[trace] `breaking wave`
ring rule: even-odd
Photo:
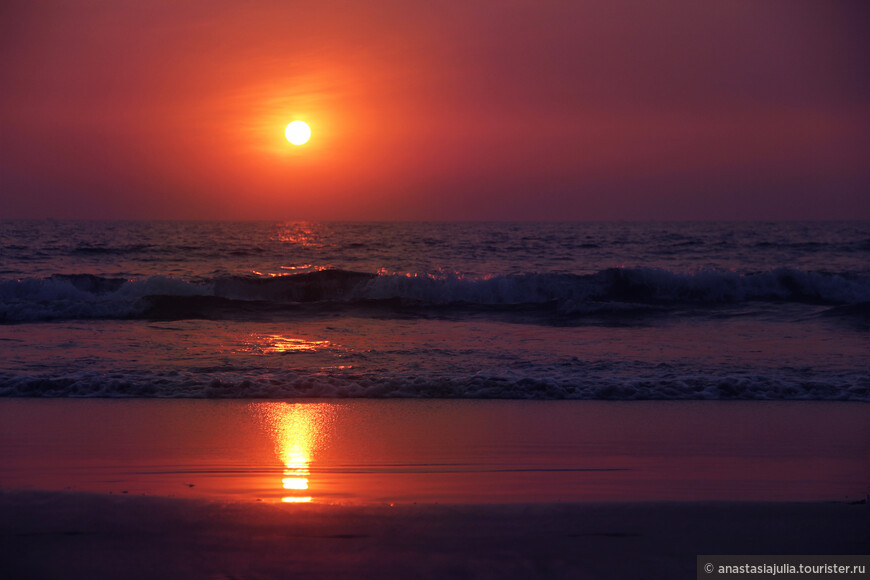
[[[193,281],[157,276],[136,280],[82,274],[0,281],[0,323],[72,319],[121,318],[173,318],[239,316],[252,312],[292,311],[299,307],[336,308],[373,305],[381,311],[399,311],[454,308],[458,311],[526,311],[537,308],[565,316],[637,308],[711,307],[748,302],[785,302],[825,305],[847,312],[854,310],[864,312],[870,300],[870,276],[847,273],[812,272],[788,268],[752,273],[742,273],[706,270],[686,274],[653,268],[613,268],[586,275],[550,273],[488,276],[479,278],[451,275],[364,273],[337,269],[275,277],[229,276]]]

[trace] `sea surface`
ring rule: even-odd
[[[0,397],[280,398],[349,397],[670,400],[679,399],[808,400],[870,401],[870,223],[381,223],[0,221]]]

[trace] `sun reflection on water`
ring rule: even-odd
[[[281,501],[287,503],[298,503],[311,502],[313,498],[311,490],[311,465],[317,454],[324,444],[324,439],[332,420],[330,408],[326,405],[299,403],[265,403],[253,403],[252,407],[274,438],[276,454],[283,466],[280,488],[282,496]]]
[[[321,224],[309,222],[289,222],[279,226],[273,238],[278,240],[283,243],[305,247],[324,247],[325,227]]]
[[[278,354],[309,352],[314,352],[326,350],[332,348],[333,344],[327,340],[312,340],[304,338],[292,337],[280,334],[252,334],[246,345],[246,350],[250,350],[263,353]]]
[[[322,350],[330,347],[331,343],[326,340],[310,340],[299,338],[291,338],[279,335],[269,335],[267,338],[268,341],[264,347],[265,352],[285,353],[290,352],[301,352]]]

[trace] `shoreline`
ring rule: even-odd
[[[0,488],[66,490],[224,499],[362,504],[381,503],[538,503],[606,501],[855,501],[867,496],[867,455],[870,449],[870,406],[828,402],[605,402],[573,401],[356,400],[303,402],[127,399],[123,400],[86,400],[0,399]]]
[[[322,578],[674,578],[695,577],[697,554],[861,554],[870,543],[867,466],[870,406],[829,402],[618,402],[410,400],[380,401],[72,400],[0,399],[0,578],[255,580],[293,577]]]

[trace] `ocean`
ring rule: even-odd
[[[459,398],[645,400],[815,400],[870,401],[870,222],[736,223],[368,223],[43,221],[0,221],[0,397],[211,398]]]

